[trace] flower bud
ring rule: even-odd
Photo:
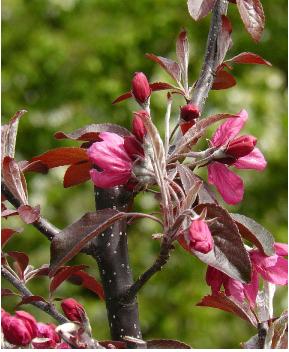
[[[27,326],[24,321],[14,316],[13,316],[6,314],[2,316],[1,323],[3,333],[6,340],[10,343],[17,346],[27,346],[31,341],[33,337],[31,335],[30,330]]]
[[[125,137],[124,138],[124,147],[127,153],[133,161],[134,160],[139,156],[144,157],[144,151],[141,145],[137,139],[133,136],[127,136]]]
[[[37,336],[37,331],[38,331],[37,327],[37,323],[35,318],[30,314],[24,311],[16,311],[15,317],[18,318],[23,321],[30,333],[30,334],[32,337],[33,338]]]
[[[141,142],[143,142],[143,139],[146,134],[146,129],[144,125],[142,116],[149,117],[148,113],[144,110],[140,110],[142,111],[135,112],[134,115],[132,122],[132,131],[136,138]]]
[[[213,249],[213,239],[210,231],[208,226],[205,221],[200,219],[195,219],[197,220],[193,220],[188,231],[187,240],[189,247],[194,250],[198,251],[205,254],[209,252]]]
[[[56,343],[60,342],[60,339],[58,335],[55,330],[56,326],[53,324],[37,323],[37,337],[40,338],[47,338],[52,340]]]
[[[151,89],[148,82],[147,78],[144,73],[140,72],[136,72],[134,75],[132,82],[132,93],[137,102],[141,105],[145,105],[147,102],[151,94]]]
[[[226,154],[227,154],[237,159],[245,156],[252,152],[255,147],[257,140],[254,136],[246,135],[245,136],[241,136],[237,138],[236,138],[229,143],[226,150]]]
[[[71,349],[71,347],[68,343],[64,342],[60,342],[62,343],[57,344],[56,348],[59,349]]]
[[[69,320],[79,322],[81,323],[87,320],[85,311],[82,305],[72,298],[67,298],[69,299],[66,299],[61,302],[61,306],[64,313]]]
[[[180,110],[180,118],[187,122],[192,121],[200,116],[200,112],[199,108],[195,105],[191,104],[187,104],[187,105],[181,107]]]

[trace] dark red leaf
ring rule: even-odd
[[[274,250],[274,238],[272,234],[262,226],[254,220],[241,214],[237,214],[231,213],[231,216],[237,225],[240,233],[243,237],[252,243],[258,248],[263,251],[265,255],[270,256],[274,255],[275,251]]]
[[[151,60],[159,64],[175,81],[180,82],[181,76],[181,71],[179,65],[175,61],[159,56],[157,56],[153,54],[146,54],[146,57]]]
[[[1,289],[1,297],[10,296],[18,295],[18,294],[9,289],[5,288],[3,289]]]
[[[177,39],[176,46],[176,52],[179,63],[180,66],[183,74],[183,78],[187,76],[188,65],[189,59],[189,46],[187,37],[187,33],[184,29],[183,31],[181,31]]]
[[[27,281],[33,278],[41,276],[48,276],[50,269],[48,264],[44,264],[39,268],[33,270],[28,273],[27,274],[25,278],[26,280]]]
[[[126,214],[112,209],[104,209],[91,213],[87,213],[81,218],[57,234],[53,239],[51,243],[51,253],[50,276],[53,276],[60,266],[63,265],[72,258],[92,239],[101,233],[115,222],[126,216]]]
[[[15,260],[15,265],[20,279],[24,280],[24,272],[27,267],[29,262],[29,258],[25,253],[16,251],[11,251],[6,253]]]
[[[245,248],[238,230],[238,228],[233,220],[227,211],[219,205],[211,203],[197,205],[194,209],[199,215],[205,207],[207,210],[207,214],[206,219],[216,219],[208,224],[209,228],[214,240],[214,248],[206,254],[196,251],[192,251],[200,260],[211,266],[212,266],[225,273],[229,276],[239,281],[247,283],[251,281],[251,265],[248,253]]]
[[[44,174],[48,173],[48,169],[49,170],[46,165],[42,162],[38,160],[31,162],[25,160],[23,161],[19,161],[18,164],[22,172],[36,172]]]
[[[26,182],[24,176],[15,160],[11,158],[8,156],[6,156],[3,161],[2,176],[3,174],[4,181],[6,185],[14,196],[16,198],[20,201],[21,204],[27,204],[27,187]]]
[[[230,88],[236,85],[236,81],[234,77],[228,72],[222,69],[217,71],[216,76],[213,83],[212,88],[213,90],[217,90],[226,89]]]
[[[35,295],[30,295],[32,296],[27,296],[22,298],[21,302],[18,303],[15,308],[19,307],[20,305],[27,304],[34,302],[40,301],[43,302],[48,303],[43,297]]]
[[[18,215],[18,211],[16,210],[10,209],[6,209],[1,212],[1,217],[4,217],[6,219],[11,216]]]
[[[50,285],[49,290],[51,294],[66,280],[73,274],[79,270],[87,268],[89,266],[83,265],[79,265],[75,266],[70,266],[64,267],[59,269],[51,281]]]
[[[88,158],[86,150],[82,148],[76,147],[61,147],[49,151],[45,153],[38,156],[32,158],[31,161],[34,161],[39,160],[46,165],[49,169],[55,167],[73,164],[79,162],[88,160]]]
[[[71,165],[66,171],[66,172],[64,176],[63,184],[65,188],[73,186],[89,180],[90,178],[89,170],[93,167],[92,163],[88,161],[83,163],[75,164]]]
[[[71,276],[69,281],[74,283],[75,284],[80,285],[88,289],[98,295],[100,299],[104,300],[104,291],[102,286],[95,278],[91,276],[87,273],[83,271],[78,271]]]
[[[228,60],[225,61],[227,62],[231,62],[239,64],[257,64],[271,66],[273,65],[268,61],[264,59],[260,56],[254,53],[248,52],[243,52],[239,54]]]
[[[192,347],[187,344],[176,340],[160,339],[157,339],[153,340],[148,340],[147,343],[147,348],[150,349],[191,349]]]
[[[104,123],[102,124],[91,124],[84,127],[76,130],[70,133],[65,133],[60,131],[55,133],[54,136],[57,139],[70,139],[72,140],[93,142],[98,141],[100,140],[99,135],[100,132],[108,132],[115,133],[121,136],[129,136],[130,132],[125,128],[115,124],[108,123]]]
[[[206,16],[212,9],[214,5],[216,0],[189,0],[187,1],[188,7],[188,9],[191,16],[194,20],[198,20]]]
[[[123,94],[117,98],[111,103],[114,104],[115,104],[124,100],[128,99],[132,97],[132,93],[131,92],[127,92]]]
[[[179,90],[170,84],[163,82],[156,82],[151,84],[150,83],[150,87],[152,91],[155,91],[166,90],[170,89]]]
[[[203,297],[202,301],[197,304],[197,306],[211,307],[216,308],[232,313],[249,322],[254,326],[257,327],[257,323],[256,319],[248,305],[244,303],[243,304],[237,301],[232,297],[228,297],[223,293],[219,292],[214,294]]]
[[[231,36],[232,28],[230,21],[225,15],[222,15],[222,25],[217,44],[217,53],[218,57],[216,66],[217,65],[218,67],[223,61],[226,55],[227,51],[231,48],[232,44],[232,40]]]
[[[21,231],[19,230],[7,228],[3,228],[2,230],[1,228],[1,247],[3,248],[5,245],[9,240],[15,233],[19,233]]]
[[[33,223],[39,219],[40,215],[40,206],[32,207],[29,205],[22,205],[17,209],[19,214],[19,215],[23,221],[27,224],[29,224]]]
[[[261,38],[265,24],[265,17],[262,6],[260,0],[237,0],[236,2],[242,20],[244,24],[246,29],[254,40],[258,42]]]

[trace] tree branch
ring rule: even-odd
[[[210,28],[208,36],[206,49],[204,59],[204,61],[199,78],[195,84],[193,94],[190,103],[198,106],[201,112],[204,106],[205,102],[212,87],[216,71],[218,64],[218,41],[219,37],[222,27],[222,23],[221,16],[226,14],[228,6],[228,0],[217,0],[213,10]]]
[[[6,268],[2,266],[1,269],[1,273],[4,278],[8,281],[21,293],[23,298],[24,297],[33,296],[33,295],[30,290],[26,287],[24,283],[23,283],[6,269]],[[43,311],[54,318],[57,321],[61,324],[65,323],[70,322],[67,318],[58,312],[52,304],[47,303],[40,301],[36,301],[30,303]]]

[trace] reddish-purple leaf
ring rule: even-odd
[[[18,211],[18,213],[21,218],[26,224],[30,224],[33,223],[39,219],[40,215],[40,205],[33,207],[29,205],[22,205],[17,209]]]
[[[11,216],[18,215],[18,211],[17,210],[9,209],[3,209],[5,210],[1,211],[1,217],[4,217],[6,219]]]
[[[2,172],[3,178],[6,185],[14,196],[16,198],[20,201],[21,204],[27,204],[27,187],[26,182],[24,176],[15,160],[8,156],[6,156],[3,161],[3,165]]]
[[[22,298],[21,302],[18,303],[15,308],[19,307],[20,305],[29,304],[33,302],[39,302],[39,301],[43,302],[48,303],[43,297],[36,295],[32,295],[30,296],[26,296]]]
[[[233,219],[237,225],[240,233],[244,238],[254,244],[258,248],[263,251],[265,255],[270,256],[274,255],[275,251],[274,250],[274,238],[271,233],[267,230],[261,225],[254,220],[250,218],[243,215],[239,214],[230,213],[230,215]]]
[[[222,25],[217,44],[217,55],[218,57],[216,66],[219,66],[223,61],[226,55],[227,51],[231,48],[232,44],[231,31],[232,33],[232,26],[229,19],[224,15],[222,15]]]
[[[126,216],[126,214],[112,209],[104,209],[91,213],[87,213],[81,218],[57,234],[53,239],[51,243],[51,253],[50,276],[53,276],[60,266],[63,265],[72,258],[92,239],[101,233],[115,222]]]
[[[73,186],[84,182],[90,179],[90,175],[89,170],[93,168],[92,163],[88,161],[89,162],[85,162],[71,165],[66,171],[65,175],[64,176],[63,184],[65,188]]]
[[[183,77],[187,77],[188,64],[189,60],[189,46],[187,37],[187,33],[185,30],[181,31],[177,39],[176,46],[176,52],[180,67],[183,74]]]
[[[9,240],[15,233],[19,233],[21,231],[19,230],[7,228],[3,228],[2,230],[1,228],[1,247],[3,248]]]
[[[41,276],[48,276],[50,269],[48,264],[44,264],[39,268],[33,270],[26,274],[25,277],[26,281],[27,281],[33,278]]]
[[[189,12],[191,16],[194,20],[198,20],[206,16],[212,9],[214,5],[216,0],[188,0],[187,3]]]
[[[20,295],[16,293],[9,289],[5,288],[3,289],[1,289],[1,297],[9,296],[13,296]]]
[[[31,162],[30,162],[26,160],[22,160],[24,161],[19,161],[18,164],[20,168],[23,173],[28,172],[36,172],[44,174],[48,173],[48,169],[49,170],[46,165],[42,162],[38,160]]]
[[[100,299],[104,300],[104,291],[102,286],[95,278],[91,276],[87,273],[83,271],[78,271],[71,276],[69,281],[75,284],[80,285],[88,289],[98,295]]]
[[[126,100],[132,97],[132,93],[131,92],[127,92],[123,94],[117,98],[111,103],[114,104],[115,104],[124,100]]]
[[[213,83],[212,88],[213,90],[217,90],[226,89],[230,88],[236,85],[236,81],[234,77],[228,72],[223,69],[217,71],[216,76]]]
[[[237,0],[236,2],[242,20],[244,24],[246,29],[254,40],[257,42],[261,39],[262,34],[265,24],[265,17],[262,6],[260,0]]]
[[[175,81],[180,82],[181,77],[181,73],[180,66],[175,61],[159,56],[157,56],[153,54],[146,54],[146,57],[151,60],[159,64]]]
[[[50,150],[49,151],[38,156],[32,158],[31,160],[32,162],[38,160],[39,160],[46,165],[49,169],[52,168],[60,166],[68,165],[78,163],[76,162],[86,161],[88,160],[88,156],[86,150],[82,148],[76,147],[62,147]]]
[[[27,267],[29,262],[29,258],[25,253],[16,251],[11,251],[6,253],[15,260],[15,263],[14,263],[20,279],[24,280],[24,272]]]
[[[230,62],[240,64],[257,64],[271,66],[273,65],[268,61],[264,59],[260,56],[254,53],[248,52],[243,52],[239,54],[230,59],[226,60],[226,62]]]
[[[178,88],[176,88],[170,84],[163,82],[157,82],[150,84],[150,87],[152,91],[156,91],[165,90],[171,89],[178,90]]]
[[[75,266],[69,266],[61,268],[56,273],[51,281],[50,285],[49,290],[51,294],[66,280],[73,274],[79,270],[87,268],[89,266],[83,265],[79,265]]]
[[[254,326],[257,327],[257,323],[256,319],[248,305],[244,303],[243,304],[237,301],[232,297],[228,297],[223,293],[219,292],[214,294],[203,297],[202,301],[197,304],[197,306],[200,306],[216,308],[232,313],[249,322]]]
[[[157,339],[153,340],[148,340],[147,343],[147,348],[150,349],[191,349],[192,347],[187,344],[176,340],[162,339]]]
[[[200,204],[193,209],[199,214],[200,214],[205,207],[207,211],[206,219],[214,219],[214,221],[208,223],[209,228],[214,240],[214,246],[212,250],[206,254],[196,251],[192,251],[199,259],[207,264],[216,268],[231,277],[239,281],[247,283],[251,281],[251,265],[248,253],[247,252],[242,241],[238,228],[228,212],[219,205],[211,203],[204,204]]]

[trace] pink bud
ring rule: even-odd
[[[132,131],[133,133],[140,142],[143,142],[143,139],[146,134],[146,129],[143,122],[143,118],[149,117],[148,113],[144,110],[140,110],[142,111],[135,112],[134,115],[132,123]]]
[[[3,333],[6,340],[10,343],[17,346],[27,346],[31,341],[33,337],[31,335],[30,330],[27,326],[24,321],[16,317],[10,316],[12,315],[4,314],[6,315],[2,316],[1,323]]]
[[[226,151],[227,154],[237,159],[245,156],[252,152],[255,147],[257,140],[254,136],[246,135],[233,139],[228,145]]]
[[[187,105],[181,107],[180,109],[180,113],[181,119],[182,119],[187,122],[192,121],[199,117],[200,116],[200,112],[199,108],[195,105],[191,104],[187,104]]]
[[[69,298],[62,301],[61,304],[62,309],[67,318],[72,321],[83,322],[86,320],[86,314],[84,309],[83,306],[74,299],[73,298]]]
[[[37,330],[38,332],[37,326],[37,322],[35,318],[30,314],[24,311],[16,311],[15,316],[24,322],[27,328],[30,332],[30,334],[32,337],[33,338],[37,336]]]
[[[188,232],[188,237],[189,247],[194,250],[198,251],[205,254],[211,251],[213,247],[213,239],[210,231],[208,226],[207,225],[204,220],[198,219],[192,221],[191,225]]]
[[[147,78],[144,73],[140,72],[136,72],[134,75],[132,82],[132,93],[137,102],[141,105],[146,104],[151,94],[151,89],[148,82]]]
[[[37,337],[42,338],[48,338],[52,340],[56,343],[60,342],[60,339],[58,335],[55,330],[56,326],[53,324],[47,324],[43,323],[39,322],[41,323],[37,323]]]
[[[124,137],[124,147],[127,153],[130,157],[133,161],[134,160],[139,156],[144,157],[144,151],[141,145],[137,139],[133,136],[126,136],[128,137]]]
[[[208,266],[206,274],[206,282],[209,287],[210,285],[213,293],[220,291],[221,287],[225,281],[226,279],[225,280],[226,275],[214,267]]]
[[[63,342],[58,344],[57,344],[56,348],[59,349],[71,349],[70,345],[65,342]]]

